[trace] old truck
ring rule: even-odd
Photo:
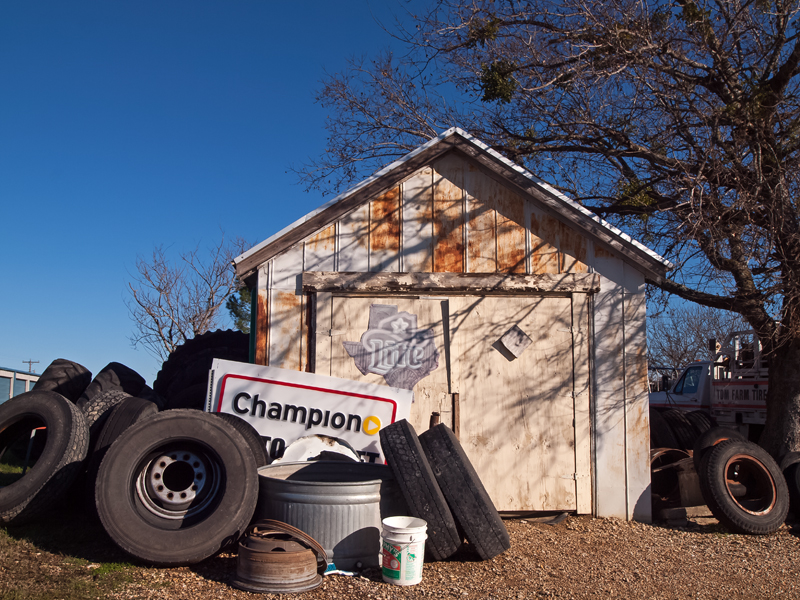
[[[650,392],[649,400],[652,409],[677,409],[688,412],[701,410],[708,413],[719,425],[736,429],[750,440],[757,440],[765,423],[766,413],[766,398],[768,386],[768,364],[756,334],[751,330],[731,332],[719,347],[714,343],[716,351],[714,361],[696,361],[683,368],[676,382],[663,391]]]

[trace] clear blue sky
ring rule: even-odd
[[[161,364],[142,348],[134,350],[128,339],[134,329],[124,302],[137,256],[146,256],[161,243],[177,252],[216,243],[222,232],[258,243],[326,201],[317,193],[305,193],[287,168],[323,151],[325,111],[313,102],[323,76],[344,69],[347,57],[371,53],[392,43],[375,19],[388,23],[405,8],[395,0],[349,0],[296,2],[168,0],[131,2],[40,0],[0,3],[0,265],[0,366],[27,370],[26,359],[40,361],[34,367],[39,373],[55,358],[73,359],[96,373],[110,361],[119,361],[138,371],[151,384]]]

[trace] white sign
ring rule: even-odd
[[[352,445],[367,462],[386,462],[381,449],[378,433],[383,427],[402,419],[408,419],[412,401],[412,392],[408,390],[297,371],[224,360],[214,359],[210,373],[208,399],[205,411],[232,413],[252,424],[262,437],[272,459],[281,456],[286,445],[302,437],[317,434],[340,438]]]

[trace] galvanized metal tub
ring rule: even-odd
[[[292,525],[316,539],[324,548],[329,560],[339,569],[349,570],[359,567],[379,567],[381,519],[386,517],[401,515],[407,512],[405,502],[389,467],[375,464],[338,461],[317,461],[268,465],[259,469],[259,498],[254,518],[279,520]]]

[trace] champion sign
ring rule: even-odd
[[[377,434],[382,427],[409,416],[412,392],[384,386],[272,367],[268,367],[216,359],[213,363],[210,375],[207,411],[233,414],[249,422],[259,432],[272,458],[282,455],[285,446],[301,437],[318,434],[340,438],[352,445],[369,462],[384,462]]]

